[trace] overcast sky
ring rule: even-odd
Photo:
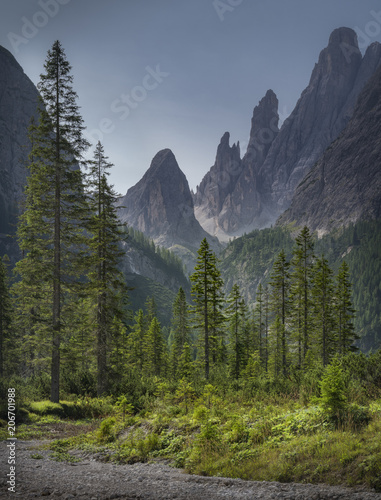
[[[270,87],[278,95],[281,120],[289,115],[307,84],[320,52],[328,43],[329,35],[335,28],[346,26],[357,30],[362,50],[373,41],[381,41],[381,4],[379,0],[35,0],[1,0],[0,44],[11,51],[33,82],[37,85],[48,50],[57,38],[62,42],[74,76],[74,88],[79,96],[79,103],[89,136],[94,143],[100,139],[110,160],[115,166],[110,177],[117,191],[123,194],[143,176],[155,154],[162,149],[170,147],[193,190],[214,162],[217,147],[224,132],[229,130],[232,142],[240,141],[242,154],[246,149],[253,109]]]

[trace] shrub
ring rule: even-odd
[[[330,417],[335,418],[339,417],[345,408],[347,403],[345,379],[342,368],[338,362],[335,359],[334,362],[326,367],[320,385],[321,393],[321,397],[319,401],[325,413]]]
[[[102,421],[97,433],[97,438],[102,442],[110,442],[114,440],[115,440],[116,435],[115,437],[114,427],[116,423],[116,419],[113,417],[109,417]]]

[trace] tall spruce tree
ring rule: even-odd
[[[209,380],[210,364],[210,338],[214,323],[213,320],[213,300],[222,288],[222,282],[219,270],[217,269],[215,256],[210,249],[208,241],[205,237],[201,243],[198,253],[197,262],[195,268],[195,272],[189,277],[193,283],[191,292],[193,297],[196,322],[196,326],[200,331],[201,335],[200,338],[203,349],[203,359],[205,374],[205,378]]]
[[[188,349],[190,340],[189,335],[189,319],[188,306],[185,293],[182,287],[180,287],[173,306],[172,322],[173,342],[171,348],[171,367],[173,375],[176,377],[179,363],[185,344],[188,344]]]
[[[221,277],[221,274],[217,266],[218,262],[216,255],[213,253],[211,257],[211,262],[215,269],[215,274],[211,294],[211,304],[210,327],[210,348],[211,360],[214,365],[224,359],[225,345],[225,332],[224,327],[226,319],[223,310],[225,304],[223,288],[223,281]]]
[[[295,240],[296,245],[294,249],[292,262],[293,270],[291,279],[293,284],[291,292],[293,305],[293,313],[294,335],[297,343],[298,355],[298,365],[301,366],[304,359],[310,346],[309,334],[312,329],[312,317],[311,313],[312,301],[311,296],[312,280],[314,260],[314,244],[312,236],[307,226],[305,226]]]
[[[141,375],[142,372],[145,359],[145,351],[144,351],[146,331],[145,324],[144,314],[142,309],[139,309],[135,316],[134,320],[134,324],[126,342],[127,351],[127,355],[129,364],[137,368],[137,369]]]
[[[258,333],[258,348],[259,356],[265,366],[265,340],[264,329],[265,325],[264,320],[264,291],[263,287],[260,282],[257,289],[256,298],[256,302],[254,310],[254,325]]]
[[[103,146],[99,141],[95,149],[93,161],[89,162],[89,171],[87,177],[87,188],[91,215],[87,228],[92,237],[88,242],[89,254],[87,262],[90,295],[93,299],[95,309],[90,321],[95,331],[97,360],[97,392],[99,397],[107,391],[107,367],[108,345],[116,318],[123,322],[124,316],[124,304],[126,297],[126,289],[124,277],[119,267],[124,252],[120,246],[125,237],[117,216],[115,203],[117,199],[117,195],[113,188],[108,182],[109,169],[113,166],[105,155]]]
[[[328,264],[323,254],[316,262],[313,274],[313,283],[312,294],[313,302],[312,309],[313,313],[314,341],[316,348],[315,352],[321,359],[324,367],[328,364],[331,358],[335,353],[335,326],[333,310],[334,302],[334,296],[333,273]]]
[[[247,318],[246,315],[246,308],[240,292],[239,286],[234,284],[227,300],[228,305],[226,312],[228,318],[230,334],[229,343],[229,370],[232,377],[238,379],[243,368],[244,368],[245,354],[248,350],[249,346],[244,344],[247,339],[245,338]]]
[[[60,42],[56,40],[48,54],[38,88],[42,98],[39,111],[39,123],[31,129],[32,150],[30,157],[28,184],[26,190],[25,211],[20,220],[18,230],[18,241],[24,257],[18,264],[17,268],[21,281],[16,289],[19,295],[18,303],[22,314],[30,315],[34,312],[34,328],[43,338],[50,337],[52,346],[51,355],[51,401],[59,402],[61,341],[65,328],[69,326],[69,319],[64,317],[66,303],[64,299],[68,296],[68,290],[75,280],[80,278],[78,268],[78,245],[83,235],[81,224],[87,208],[84,194],[81,170],[78,165],[88,145],[82,134],[84,127],[77,103],[77,96],[72,87],[71,67]]]
[[[159,376],[165,375],[166,369],[167,354],[166,347],[160,324],[156,317],[153,317],[145,338],[145,344],[144,348],[145,352],[145,361],[143,370],[146,376],[150,376],[154,375]]]
[[[286,375],[288,362],[287,358],[288,344],[288,336],[287,323],[290,311],[290,301],[289,297],[290,283],[290,273],[289,271],[290,265],[286,258],[284,249],[279,254],[274,264],[270,280],[271,290],[270,303],[272,312],[276,319],[276,328],[272,329],[275,337],[273,344],[274,348],[273,353],[277,374],[280,365],[283,375]]]
[[[10,328],[12,315],[12,306],[9,288],[8,274],[5,262],[8,260],[7,255],[2,258],[0,256],[0,377],[4,376],[5,352],[6,341],[10,332]]]
[[[354,341],[360,337],[355,333],[354,324],[355,311],[352,304],[352,286],[349,277],[349,266],[344,260],[339,269],[336,279],[336,287],[335,294],[336,298],[335,303],[335,312],[337,328],[338,344],[338,349],[339,355],[343,355],[350,351],[355,350]]]

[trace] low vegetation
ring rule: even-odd
[[[335,360],[322,371],[318,379],[316,368],[308,370],[300,384],[260,377],[230,382],[221,380],[217,383],[217,374],[212,373],[213,383],[180,380],[173,383],[155,376],[143,381],[139,395],[135,393],[135,406],[129,394],[120,397],[97,398],[69,396],[59,404],[23,399],[17,430],[18,439],[44,439],[58,437],[49,443],[51,459],[69,462],[78,461],[78,449],[81,455],[95,454],[99,460],[121,463],[149,462],[164,460],[191,473],[256,480],[337,484],[349,486],[363,485],[381,492],[381,390],[379,379],[381,373],[380,352],[368,357],[351,353],[341,361]],[[3,419],[0,437],[5,440],[7,431]],[[34,458],[42,458],[37,449]]]

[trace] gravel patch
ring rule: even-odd
[[[362,489],[353,489],[323,485],[247,481],[235,479],[190,475],[162,463],[125,465],[98,462],[92,457],[88,456],[75,463],[59,462],[49,459],[52,451],[40,449],[41,441],[17,441],[16,450],[16,493],[7,492],[7,476],[10,467],[7,462],[8,450],[6,442],[0,442],[0,499],[24,499],[39,498],[67,500],[110,500],[117,499],[162,500],[166,499],[181,500],[215,500],[219,499],[240,500],[252,499],[268,500],[272,499],[297,500],[381,500],[381,494]],[[43,457],[32,459],[32,455]]]

